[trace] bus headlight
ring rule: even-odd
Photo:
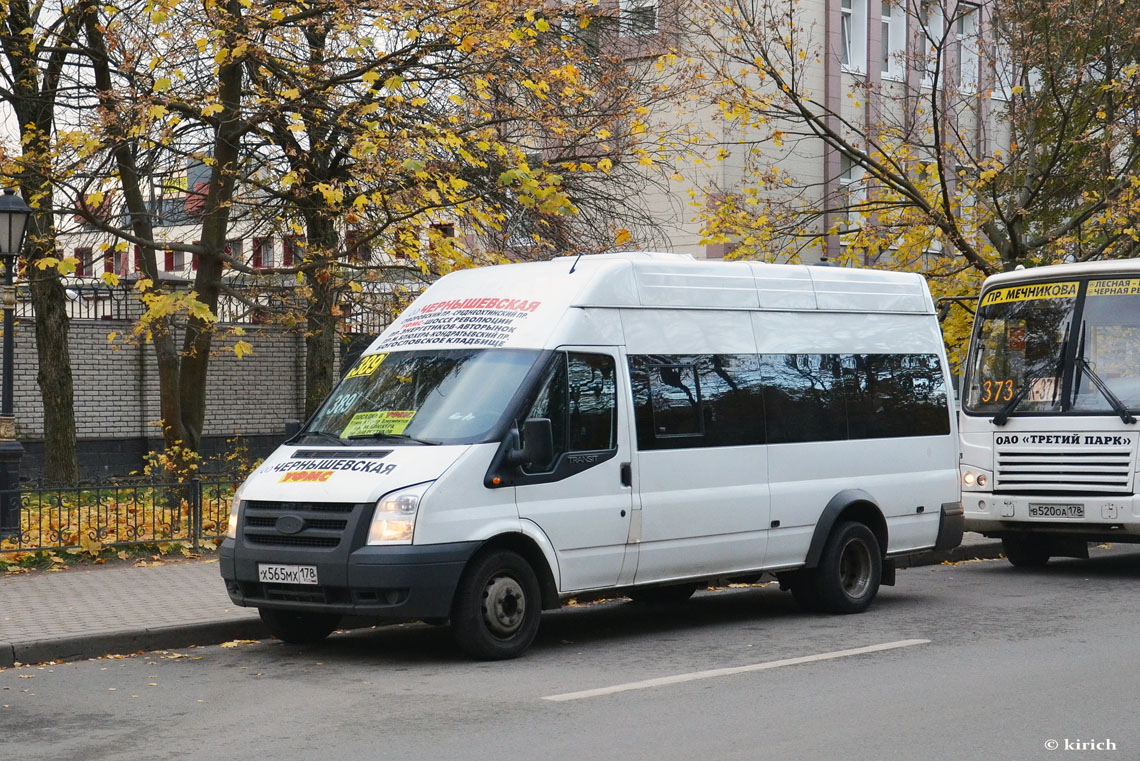
[[[421,498],[432,482],[427,482],[391,492],[378,499],[370,526],[367,545],[388,545],[411,544],[413,536],[415,523]]]
[[[972,468],[962,467],[961,472],[963,490],[968,491],[989,491],[989,485],[992,477],[990,473],[977,468]]]

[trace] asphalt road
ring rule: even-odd
[[[1087,561],[1055,561],[1040,572],[1014,569],[1001,560],[903,570],[865,615],[842,617],[804,615],[775,585],[701,593],[686,605],[656,607],[609,601],[546,615],[536,644],[524,659],[479,664],[459,657],[446,630],[417,625],[338,634],[319,647],[301,648],[268,641],[0,671],[0,757],[15,759],[263,759],[275,761],[314,759],[447,759],[513,761],[684,759],[811,760],[1140,758],[1140,606],[1135,605],[1140,556],[1135,549],[1113,549]]]

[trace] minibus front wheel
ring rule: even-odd
[[[530,646],[537,632],[542,606],[540,586],[534,570],[525,558],[510,550],[494,550],[474,558],[459,583],[452,611],[452,630],[457,643],[462,650],[473,657],[488,660],[500,660],[518,657]]]

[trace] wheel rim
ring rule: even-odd
[[[491,633],[500,638],[506,638],[517,632],[522,625],[526,611],[526,595],[521,585],[513,576],[501,575],[492,578],[485,587],[482,598],[482,613],[484,621]]]
[[[840,580],[845,593],[852,598],[859,598],[865,593],[871,582],[873,564],[870,550],[865,543],[854,539],[845,545],[840,561]]]

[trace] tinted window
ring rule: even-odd
[[[525,472],[536,473],[548,472],[565,452],[607,450],[616,448],[616,385],[614,360],[608,355],[558,353],[551,362],[535,400],[519,423],[520,439],[523,435],[522,420],[529,418],[547,418],[551,421],[553,444],[553,456],[550,462],[533,464],[525,468]]]
[[[551,461],[541,463],[532,463],[523,469],[527,472],[546,472],[553,468],[559,457],[567,451],[567,421],[568,417],[566,360],[564,354],[558,354],[548,369],[535,401],[524,416],[523,420],[531,418],[546,418],[551,421],[553,445]],[[518,426],[521,443],[525,447],[522,419]]]
[[[946,390],[939,360],[936,355],[860,354],[845,356],[844,361],[845,383],[850,437],[854,439],[925,435],[946,435],[949,431]]]
[[[842,363],[840,355],[808,354],[762,355],[761,362],[765,385],[765,403],[768,443],[784,443],[841,440],[848,438],[846,405],[842,380]]]
[[[630,356],[629,360],[639,450],[803,442],[946,434],[950,433],[946,389],[937,354],[901,354],[895,355],[775,354],[771,355]],[[690,433],[678,432],[683,424]]]
[[[763,386],[759,358],[754,355],[712,355],[703,357],[697,364],[705,419],[705,446],[722,446],[760,444],[765,442]]]
[[[607,355],[581,354],[569,354],[568,359],[569,451],[607,450],[616,448],[616,435],[617,429],[615,364],[613,358]]]

